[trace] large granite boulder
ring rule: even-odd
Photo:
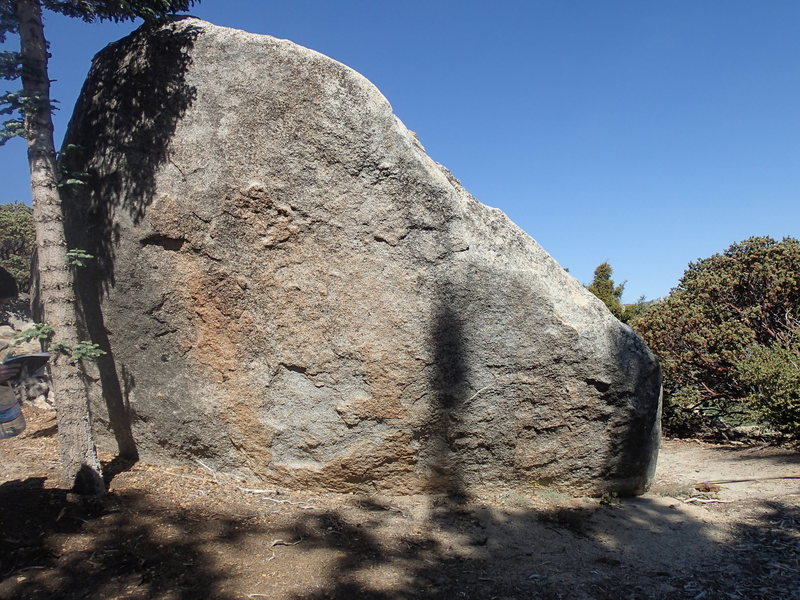
[[[87,186],[74,185],[67,216],[70,246],[86,248],[98,258],[79,273],[80,304],[88,334],[109,352],[93,372],[96,420],[102,432],[112,430],[125,452],[163,461],[200,459],[214,468],[286,486],[343,491],[478,493],[506,489],[529,492],[548,487],[574,493],[641,492],[653,474],[659,437],[660,376],[657,362],[642,342],[505,215],[474,200],[447,170],[433,161],[374,86],[347,66],[288,41],[224,28],[189,18],[139,30],[97,55],[69,129],[64,169],[88,172]]]

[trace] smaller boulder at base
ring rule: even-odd
[[[381,490],[393,493],[446,492],[457,496],[511,490],[528,494],[548,487],[573,494],[638,493],[646,488],[654,470],[659,439],[660,381],[658,363],[639,338],[500,211],[477,202],[446,169],[432,161],[372,83],[344,65],[292,42],[220,27],[190,17],[142,28],[97,55],[72,119],[66,141],[64,166],[89,174],[87,185],[76,186],[65,203],[70,247],[84,248],[98,258],[76,274],[86,335],[109,352],[92,369],[95,418],[106,443],[133,444],[143,458],[163,462],[201,460],[212,468],[288,487],[348,492]]]

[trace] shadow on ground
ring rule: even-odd
[[[772,598],[800,598],[800,587],[796,582],[799,554],[797,529],[800,519],[797,508],[778,503],[765,503],[760,519],[739,527],[728,542],[719,542],[705,525],[654,499],[627,500],[624,506],[559,508],[547,510],[518,510],[507,513],[479,507],[447,505],[436,508],[432,516],[437,526],[424,526],[425,534],[401,536],[389,543],[382,531],[388,519],[403,519],[398,515],[375,516],[367,522],[358,522],[339,512],[310,515],[296,524],[304,538],[306,552],[337,551],[341,557],[329,570],[329,581],[318,590],[292,596],[298,600],[367,598],[377,600],[424,598],[512,599],[534,598],[551,599]]]
[[[200,520],[176,507],[165,508],[142,494],[111,495],[102,502],[91,504],[69,502],[65,490],[43,488],[43,477],[7,482],[0,486],[0,505],[3,509],[0,521],[0,599],[32,599],[169,598],[174,599],[233,598],[215,589],[229,577],[211,563],[210,557],[203,552],[203,544],[210,539],[235,544],[240,533],[235,531],[235,522],[228,519]]]
[[[210,478],[208,472],[175,472],[144,465],[116,477],[110,495],[96,504],[71,502],[65,490],[47,488],[42,457],[55,457],[53,436],[39,435],[52,421],[32,415],[29,433],[6,442],[12,453],[0,465],[5,482],[0,485],[0,599],[181,600],[204,598],[224,600],[421,599],[693,599],[800,599],[800,512],[789,494],[780,502],[767,500],[699,505],[656,494],[607,503],[542,493],[533,498],[503,494],[484,503],[447,488],[434,497],[322,496],[301,500],[277,493],[247,493],[235,483]],[[27,470],[38,475],[20,477]]]

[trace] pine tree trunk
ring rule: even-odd
[[[17,0],[17,12],[21,50],[27,68],[22,78],[25,97],[36,100],[36,107],[25,111],[25,129],[27,140],[38,257],[42,321],[55,327],[55,338],[73,346],[77,341],[74,282],[67,260],[61,202],[57,185],[58,179],[50,103],[47,67],[48,54],[43,29],[40,0]],[[62,355],[52,363],[52,383],[56,399],[58,429],[64,484],[79,493],[99,495],[105,492],[101,468],[93,438],[87,392],[79,365]]]

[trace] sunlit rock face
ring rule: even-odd
[[[70,247],[86,248],[97,257],[91,266],[78,270],[81,308],[87,335],[110,352],[91,370],[96,421],[101,434],[152,461],[200,460],[216,470],[257,477],[280,486],[340,491],[445,492],[459,496],[507,490],[529,493],[549,487],[576,494],[643,491],[654,469],[659,435],[659,368],[645,345],[504,214],[473,199],[447,170],[433,161],[372,84],[347,66],[289,41],[227,29],[189,18],[136,32],[98,54],[69,128],[65,168],[88,173],[87,185],[74,185],[67,206]]]

